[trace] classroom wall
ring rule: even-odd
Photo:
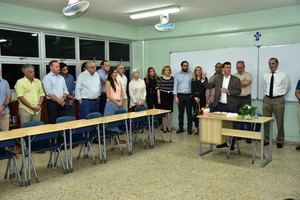
[[[300,42],[300,6],[293,6],[263,11],[219,17],[176,23],[176,29],[169,33],[159,33],[154,30],[152,26],[144,27],[139,28],[139,38],[144,40],[144,45],[145,59],[144,66],[145,70],[149,66],[154,66],[159,73],[163,65],[170,64],[170,52],[177,51],[189,51],[205,49],[213,49],[231,47],[240,47],[281,44],[289,43]],[[296,108],[299,103],[291,102],[287,102],[285,114],[285,132],[287,141],[300,141],[300,137],[298,123],[296,115]],[[174,105],[173,121],[172,126],[177,128],[177,106]],[[262,35],[261,40],[256,43],[254,35],[258,30]],[[262,102],[258,100],[253,102],[261,112]],[[213,66],[202,66],[204,69]],[[284,65],[279,67],[284,71]],[[236,69],[233,67],[233,73]],[[266,60],[266,68],[268,66]]]
[[[79,33],[98,36],[102,36],[112,38],[117,38],[131,40],[135,40],[137,37],[137,28],[117,23],[109,22],[103,20],[87,18],[84,15],[80,17],[74,17],[68,18],[63,16],[63,14],[42,10],[31,8],[0,2],[0,23],[8,24],[13,25],[18,25],[30,27],[40,28],[50,30],[60,31],[64,31],[72,33]]]

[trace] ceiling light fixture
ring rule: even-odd
[[[3,43],[8,41],[5,39],[0,39],[0,43]]]
[[[138,19],[150,17],[164,15],[162,14],[167,14],[176,13],[180,11],[180,7],[178,6],[167,6],[169,7],[164,7],[160,8],[147,10],[133,13],[130,14],[130,19]]]

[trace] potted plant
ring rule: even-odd
[[[244,118],[245,119],[252,119],[252,118],[256,113],[256,108],[258,108],[253,106],[246,104],[242,106],[239,111],[240,111],[240,113]]]

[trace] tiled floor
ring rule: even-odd
[[[226,199],[245,199],[250,200],[255,199],[270,200],[281,199],[292,197],[300,199],[300,152],[295,151],[295,145],[287,145],[282,149],[278,150],[274,147],[272,162],[264,168],[260,168],[258,158],[253,166],[251,162],[251,146],[240,140],[241,155],[235,153],[226,161],[224,150],[217,150],[202,157],[198,157],[198,137],[182,134],[173,136],[173,143],[163,143],[158,141],[154,149],[145,149],[141,146],[135,146],[133,155],[120,156],[118,152],[108,152],[108,163],[93,165],[90,159],[74,160],[74,172],[63,176],[61,168],[55,169],[46,169],[48,154],[33,154],[37,166],[40,182],[27,187],[18,187],[15,181],[8,181],[3,179],[6,162],[0,161],[1,176],[0,183],[0,200],[33,199],[49,200],[54,199],[81,199],[86,200],[95,199],[136,199],[140,200],[145,199],[201,199],[205,200]],[[96,144],[93,151],[98,152]],[[78,146],[73,152],[78,152]]]

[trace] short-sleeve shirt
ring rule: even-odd
[[[0,105],[3,105],[5,102],[6,96],[10,94],[10,88],[8,82],[4,79],[0,78]],[[3,113],[4,114],[9,114],[9,109],[10,108],[6,107]]]
[[[237,73],[234,75],[237,76],[241,81],[244,80],[252,81],[252,75],[248,72],[245,71],[241,74]],[[251,94],[251,87],[252,83],[248,85],[248,86],[240,88],[242,89],[240,96],[247,96]]]
[[[40,80],[35,78],[34,78],[32,82],[27,78],[25,77],[20,79],[19,79],[16,84],[15,87],[17,97],[25,97],[25,98],[31,105],[35,107],[39,104],[41,95],[42,96],[45,96],[45,94]],[[19,102],[19,108],[21,108],[25,109],[28,113],[33,114],[34,114],[34,111],[29,108],[20,101]]]

